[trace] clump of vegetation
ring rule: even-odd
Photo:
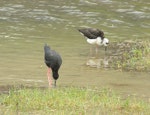
[[[81,115],[88,114],[86,115],[97,114],[109,114],[113,115],[120,114],[150,114],[150,104],[146,102],[142,101],[137,100],[139,99],[129,97],[125,99],[123,99],[119,96],[109,89],[103,89],[101,90],[97,88],[89,88],[69,87],[53,89],[46,89],[42,90],[38,88],[31,89],[27,88],[23,87],[25,88],[18,89],[14,88],[9,90],[9,94],[1,95],[0,97],[0,101],[1,105],[0,106],[1,110],[0,113],[4,115],[6,115],[11,113],[11,115],[20,114],[18,115],[27,114],[53,114],[53,115],[57,114],[66,115],[66,114]]]
[[[118,69],[132,71],[150,71],[150,42],[148,41],[141,41],[143,42],[137,41],[129,41],[131,42],[127,41],[129,42],[115,43],[114,44],[116,45],[112,45],[112,47],[116,47],[115,53],[114,51],[113,53],[117,55],[113,56],[112,57],[111,61],[112,63],[111,67]]]

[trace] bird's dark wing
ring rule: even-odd
[[[88,28],[89,33],[90,33],[96,36],[97,37],[101,37],[103,40],[104,36],[104,32],[98,29],[92,28]]]
[[[48,67],[59,69],[60,65],[62,64],[62,60],[60,55],[56,52],[54,50],[50,50],[46,52],[45,55],[45,62]]]
[[[52,50],[53,54],[54,52],[56,62],[58,63],[56,63],[60,68],[60,66],[62,63],[62,58],[61,57],[56,51]]]
[[[90,32],[87,28],[83,29],[79,29],[77,30],[81,33],[86,37],[90,39],[96,39],[98,37],[96,36]]]

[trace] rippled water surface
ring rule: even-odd
[[[60,70],[60,77],[57,84],[61,86],[65,85],[88,86],[93,86],[108,87],[116,89],[120,92],[132,94],[144,95],[150,97],[149,87],[150,73],[122,72],[119,71],[101,68],[93,68],[86,66],[87,57],[89,52],[89,46],[84,39],[77,30],[77,28],[82,27],[93,27],[102,29],[105,33],[105,35],[110,41],[118,41],[130,39],[133,40],[138,39],[144,40],[149,39],[150,35],[150,4],[149,0],[132,0],[128,1],[116,0],[69,0],[70,1],[62,0],[33,0],[29,1],[25,0],[4,0],[0,2],[0,53],[1,51],[0,60],[0,85],[20,84],[20,83],[24,84],[44,86],[48,86],[46,74],[47,68],[44,63],[43,58],[43,46],[45,42],[51,45],[51,47],[58,51],[61,55],[63,59],[63,64]],[[104,55],[103,48],[100,49],[100,55]]]

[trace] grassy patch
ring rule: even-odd
[[[118,54],[118,55],[112,57],[115,58],[111,60],[112,62],[112,66],[110,66],[116,69],[126,70],[131,71],[150,71],[150,42],[148,41],[143,41],[141,42],[137,41],[131,42],[132,41],[128,42],[123,42],[119,44],[118,42],[119,45],[116,44],[112,47],[116,47],[117,46],[116,50],[115,51],[117,52],[112,52]]]
[[[6,115],[11,113],[12,115],[15,114],[23,115],[26,114],[43,114],[64,115],[68,114],[77,115],[105,114],[112,114],[110,115],[117,114],[150,114],[150,104],[145,102],[141,100],[141,101],[135,98],[129,98],[123,99],[112,91],[108,89],[104,89],[102,90],[95,88],[88,88],[68,87],[64,88],[48,89],[43,89],[35,88],[33,89],[25,88],[26,87],[18,89],[19,88],[14,88],[9,90],[9,94],[2,95],[0,96],[1,106],[0,105],[1,110],[0,114]]]

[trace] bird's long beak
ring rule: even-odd
[[[54,82],[54,87],[56,87],[56,79]]]

